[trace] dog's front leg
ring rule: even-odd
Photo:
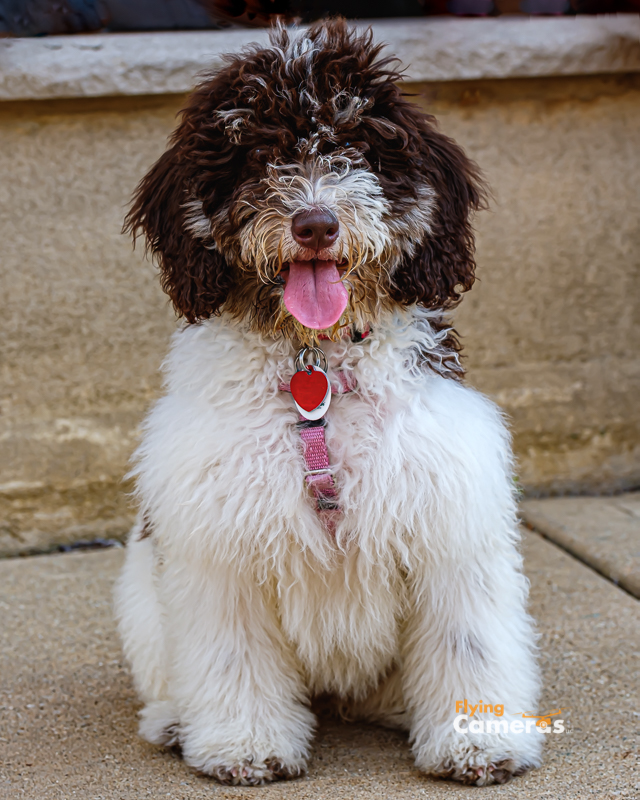
[[[278,626],[275,607],[269,601],[267,591],[248,576],[228,564],[195,563],[171,563],[163,575],[162,596],[167,615],[168,650],[171,661],[169,689],[180,717],[180,740],[185,761],[196,769],[229,784],[256,785],[282,778],[296,777],[304,772],[315,719],[306,704],[304,685],[293,655],[287,645]]]
[[[532,723],[526,730],[521,714],[535,708],[538,690],[538,676],[534,656],[535,635],[525,609],[527,585],[519,570],[519,557],[514,550],[504,554],[487,553],[462,563],[445,562],[427,568],[412,587],[413,607],[403,647],[403,690],[410,723],[411,740],[417,766],[428,773],[478,785],[501,783],[539,764],[543,737]]]

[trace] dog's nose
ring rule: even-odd
[[[316,251],[329,247],[336,241],[339,231],[339,223],[337,218],[331,211],[320,209],[299,212],[292,220],[292,234],[295,241],[302,246]]]

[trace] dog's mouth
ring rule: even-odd
[[[291,261],[284,265],[280,274],[285,282],[284,303],[288,311],[304,326],[311,329],[322,330],[329,328],[339,321],[346,308],[349,297],[347,290],[341,280],[342,264],[338,265],[335,261],[325,261],[316,259],[308,261]]]

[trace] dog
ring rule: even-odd
[[[447,316],[475,280],[473,214],[486,204],[480,169],[398,87],[397,60],[383,56],[379,45],[338,18],[296,33],[276,26],[269,47],[250,47],[203,80],[186,104],[168,148],[138,186],[124,229],[144,237],[159,266],[163,286],[182,321],[165,364],[166,392],[147,416],[133,468],[139,512],[115,595],[120,634],[142,702],[140,733],[149,743],[180,747],[187,765],[226,784],[257,785],[304,774],[316,723],[313,702],[327,697],[342,716],[406,729],[420,771],[476,785],[499,784],[539,764],[542,739],[538,730],[481,732],[473,723],[504,706],[507,721],[536,706],[539,687],[534,628],[526,609],[528,585],[522,572],[509,435],[498,407],[463,382],[459,342]],[[485,712],[460,725],[459,708],[466,699]]]

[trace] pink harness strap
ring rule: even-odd
[[[305,482],[309,487],[316,501],[316,510],[328,532],[333,536],[341,511],[338,501],[338,495],[330,465],[325,436],[326,418],[311,421],[301,417],[297,424],[302,442],[306,469],[304,473]],[[355,390],[357,383],[352,373],[338,372],[339,385],[331,386],[332,393],[345,394]],[[368,336],[370,332],[368,328],[363,334],[345,331],[344,337],[351,336],[353,341],[360,341]],[[280,391],[291,391],[289,383],[282,383],[279,387]],[[318,338],[327,339],[330,338],[322,335]]]
[[[329,461],[329,456],[325,436],[326,418],[313,421],[301,417],[297,424],[302,442],[306,469],[304,473],[305,482],[309,487],[316,501],[316,511],[328,532],[333,536],[341,511],[337,499],[338,495]],[[345,394],[354,391],[357,384],[353,375],[341,372],[338,373],[339,385],[331,387],[331,391],[337,394]],[[290,391],[290,385],[282,383],[279,387],[280,391]]]
[[[316,510],[325,526],[330,533],[334,533],[340,511],[337,499],[337,492],[330,465],[324,430],[326,423],[323,419],[312,421],[302,419],[297,424],[302,442],[306,468],[304,475],[306,484],[309,486],[316,501]]]

